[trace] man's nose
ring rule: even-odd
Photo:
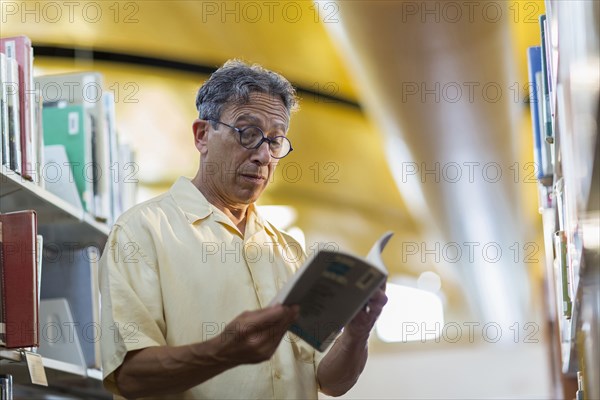
[[[271,160],[271,156],[270,151],[269,144],[265,139],[259,146],[259,147],[253,150],[253,160],[257,161],[258,162],[262,165],[267,165]]]

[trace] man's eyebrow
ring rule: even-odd
[[[236,118],[236,122],[242,122],[240,121],[249,122],[255,125],[260,126],[262,121],[258,118],[250,114],[241,114]],[[277,128],[284,132],[287,130],[287,126],[283,123],[276,123],[275,126]]]
[[[257,124],[261,121],[256,117],[252,115],[248,114],[241,114],[236,118],[236,122],[243,121],[248,121]]]

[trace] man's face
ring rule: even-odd
[[[267,186],[271,179],[278,161],[270,155],[268,143],[264,142],[256,149],[246,149],[240,144],[238,132],[218,123],[215,128],[210,124],[206,126],[208,136],[205,145],[200,149],[205,167],[205,177],[213,195],[217,196],[224,204],[232,206],[240,204],[249,204],[257,200]],[[233,104],[225,107],[221,115],[220,121],[240,129],[250,126],[257,126],[270,138],[287,134],[289,123],[288,113],[281,99],[265,94],[256,92],[251,94],[249,104],[239,105]]]

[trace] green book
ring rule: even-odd
[[[92,161],[92,143],[90,122],[83,105],[68,105],[64,102],[45,104],[42,111],[43,117],[44,141],[45,145],[64,145],[68,160],[67,165],[52,166],[46,165],[46,179],[55,179],[49,168],[58,168],[60,174],[69,174],[68,179],[74,181],[82,203],[86,211],[93,213],[93,183],[94,169]]]

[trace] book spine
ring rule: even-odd
[[[18,64],[15,59],[7,58],[7,78],[8,82],[5,88],[7,93],[8,127],[9,155],[9,168],[21,175],[22,169],[21,141],[20,139],[21,135],[20,114],[18,82]]]
[[[543,118],[541,100],[542,102],[541,85],[541,47],[537,46],[528,48],[528,66],[530,107],[534,145],[534,160],[537,171],[537,178],[539,182],[546,186],[552,185],[552,169],[548,147],[550,146],[545,140],[543,126],[542,122]]]
[[[8,111],[8,94],[6,88],[8,84],[8,77],[7,70],[8,66],[5,54],[0,52],[0,123],[2,152],[2,159],[1,163],[9,168],[10,168],[10,150],[9,134]]]
[[[0,345],[6,346],[6,339],[5,334],[6,328],[5,323],[6,317],[5,313],[6,309],[6,302],[4,298],[4,294],[5,292],[4,287],[5,283],[4,274],[5,264],[4,266],[3,237],[3,223],[0,218],[0,301],[1,299],[0,308]]]
[[[37,287],[37,255],[36,247],[37,223],[35,211],[27,210],[0,215],[2,222],[3,239],[2,243],[3,251],[2,282],[2,304],[5,327],[5,346],[10,348],[34,347],[39,345],[38,326]]]
[[[13,390],[12,386],[13,386],[12,376],[8,374],[1,374],[0,377],[0,400],[13,400]]]
[[[94,178],[94,214],[97,219],[104,222],[110,222],[112,219],[111,204],[110,165],[110,143],[108,127],[106,123],[107,119],[106,111],[101,97],[100,101],[92,102],[88,99],[84,99],[84,103],[87,107],[89,115],[91,115],[92,125],[92,131]],[[99,88],[102,88],[102,80],[100,76],[96,74],[89,74],[82,78],[83,87],[89,87],[93,85]]]
[[[45,181],[42,175],[44,164],[44,146],[45,146],[43,130],[43,118],[42,120],[43,105],[40,88],[35,88],[35,97],[36,101],[34,102],[35,116],[35,133],[36,141],[35,145],[37,162],[36,163],[36,168],[37,180],[40,187],[45,188]]]
[[[553,143],[554,141],[550,103],[549,68],[546,54],[548,50],[546,36],[547,32],[546,15],[541,15],[539,21],[540,21],[541,35],[541,53],[542,75],[542,82],[541,86],[543,95],[542,101],[543,119],[544,124],[545,138],[548,143]]]
[[[21,175],[31,180],[35,170],[35,154],[33,146],[32,111],[32,96],[30,96],[33,85],[32,80],[32,75],[33,64],[31,43],[29,39],[23,36],[4,40],[4,47],[8,58],[16,59],[18,66],[19,116],[21,130],[20,134],[21,152]]]

